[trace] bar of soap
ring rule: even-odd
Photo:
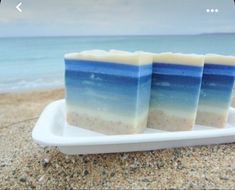
[[[140,53],[117,52],[111,52],[99,50],[95,50],[77,53],[67,54],[65,56],[65,78],[66,100],[66,106],[67,122],[71,125],[77,126],[105,134],[111,135],[140,133],[146,128],[147,124],[151,87],[152,63],[152,56],[148,56]]]
[[[168,131],[180,131],[191,130],[195,123],[201,83],[202,77],[204,60],[204,56],[191,54],[183,54],[163,53],[154,55],[153,62],[152,86],[151,93],[151,99],[148,122],[148,127]]]
[[[221,128],[225,127],[228,115],[228,112],[230,105],[232,97],[232,92],[234,83],[235,71],[235,57],[231,56],[225,56],[209,54],[205,56],[205,64],[203,73],[203,77],[200,96],[196,122],[198,124]]]

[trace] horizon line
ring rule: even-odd
[[[235,34],[235,32],[211,32],[213,33],[207,32],[209,33],[204,33],[186,34],[126,34],[114,35],[110,34],[106,35],[46,35],[24,36],[0,36],[0,38],[32,38],[53,37],[57,38],[55,37],[131,37],[131,36],[135,37],[139,37],[156,36],[190,36],[207,35],[221,35],[225,34],[230,35]]]

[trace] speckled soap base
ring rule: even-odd
[[[203,111],[198,111],[197,114],[196,123],[200,125],[213,126],[211,127],[223,128],[225,127],[228,116],[228,112],[222,113],[224,114],[216,113],[209,112]]]
[[[162,130],[171,131],[188,131],[192,130],[194,123],[194,116],[191,120],[191,118],[181,117],[173,115],[168,114],[161,110],[150,110],[149,114],[149,118],[148,127]]]
[[[172,54],[174,53],[163,53],[154,55],[153,64],[153,68],[151,88],[151,92],[150,111],[148,121],[148,127],[162,130],[167,131],[190,131],[194,126],[201,82],[204,61],[204,57],[200,55]]]
[[[226,56],[210,54],[205,55],[205,63],[203,73],[202,83],[201,87],[200,96],[198,107],[198,111],[197,116],[196,123],[202,125],[206,125],[214,127],[221,128],[225,127],[228,115],[228,111],[231,104],[232,95],[232,91],[234,86],[235,70],[235,57],[231,56]]]
[[[88,115],[89,114],[80,114],[73,112],[68,112],[67,115],[67,120],[68,124],[75,126],[78,126],[82,128],[102,133],[108,135],[130,134],[138,133],[142,133],[144,130],[147,124],[147,115],[146,118],[142,120],[132,124],[121,121],[104,120],[104,119]]]

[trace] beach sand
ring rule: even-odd
[[[104,189],[126,189],[130,188],[135,189],[140,189],[187,188],[200,188],[235,189],[235,144],[228,144],[192,147],[142,152],[128,153],[108,154],[68,156],[61,153],[55,148],[41,147],[33,142],[31,137],[31,133],[40,113],[48,103],[57,99],[63,98],[63,90],[60,89],[56,90],[50,90],[20,93],[4,94],[0,94],[0,189],[82,189],[87,188]],[[235,106],[235,99],[232,104]]]

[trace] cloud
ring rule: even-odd
[[[46,2],[40,1],[24,0],[22,5],[23,13],[19,14],[14,7],[19,3],[15,0],[10,0],[2,4],[0,11],[0,36],[5,36],[14,35],[18,36],[25,35],[98,35],[117,35],[140,34],[187,34],[209,32],[215,32],[234,31],[235,19],[235,13],[232,1],[210,0],[147,0],[85,0],[49,0]],[[209,15],[205,11],[207,7],[220,8],[219,14]]]

